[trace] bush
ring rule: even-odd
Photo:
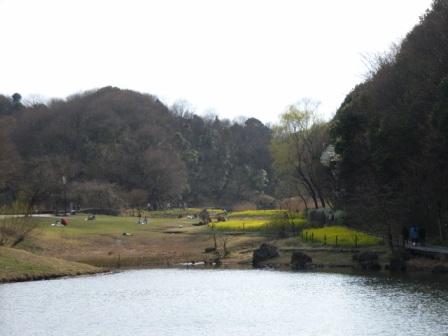
[[[128,205],[132,208],[146,208],[148,203],[148,192],[144,190],[140,189],[132,189],[132,190],[126,193],[122,193],[123,198],[127,201]]]
[[[80,209],[80,213],[81,212],[89,214],[102,215],[114,216],[118,216],[122,213],[121,212],[119,209],[107,208],[83,208],[85,209]]]
[[[303,227],[307,222],[307,221],[303,216],[298,213],[294,212],[282,212],[271,218],[266,228],[270,232],[275,234],[282,238],[292,235],[296,235]]]
[[[303,200],[298,197],[291,197],[293,198],[289,198],[283,199],[279,201],[279,205],[280,209],[285,209],[291,212],[294,211],[302,211],[306,210],[305,204]]]
[[[25,213],[26,206],[23,206],[17,203],[16,203],[11,206],[2,208],[0,212],[0,246],[4,246],[13,247],[17,245],[23,241],[31,236],[33,232],[36,227],[36,224],[29,215]]]
[[[72,199],[76,200],[78,206],[83,208],[90,207],[88,208],[109,209],[118,209],[124,207],[124,201],[120,197],[114,185],[110,184],[90,181],[88,182],[74,183],[71,189],[71,195]]]
[[[238,211],[251,210],[255,210],[257,209],[257,205],[256,204],[252,202],[243,201],[234,205],[232,208],[233,211]]]
[[[275,209],[277,204],[276,200],[274,197],[264,194],[260,194],[255,197],[254,201],[256,205],[257,209]]]

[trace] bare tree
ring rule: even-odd
[[[0,211],[0,246],[14,247],[25,240],[31,237],[37,225],[33,220],[31,216],[27,216],[26,210],[29,208],[24,204],[16,202],[8,207],[3,207]]]

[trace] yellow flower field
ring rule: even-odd
[[[347,227],[339,226],[330,226],[321,228],[307,229],[303,230],[301,235],[309,241],[313,239],[314,242],[318,242],[323,243],[325,242],[329,245],[336,245],[336,236],[337,238],[337,245],[344,246],[355,246],[356,242],[358,246],[379,245],[382,241],[380,238],[358,231],[351,229]]]

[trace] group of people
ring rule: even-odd
[[[409,228],[408,227],[404,227],[402,231],[403,239],[405,243],[406,244],[410,243],[414,246],[419,245],[419,244],[424,245],[425,240],[426,236],[426,232],[425,229],[414,225]]]
[[[140,212],[139,211],[137,224],[148,224],[148,217],[145,215],[142,219],[142,216]]]
[[[58,218],[55,223],[52,223],[51,226],[57,226],[64,227],[68,225],[69,223],[67,218],[63,217],[59,218]]]

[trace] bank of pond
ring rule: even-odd
[[[166,211],[133,211],[121,216],[82,214],[67,217],[66,225],[58,225],[59,217],[37,217],[32,219],[36,227],[35,231],[14,249],[2,247],[0,251],[0,281],[19,281],[102,272],[109,269],[158,267],[176,267],[182,265],[231,268],[265,268],[301,270],[335,271],[346,272],[351,270],[386,271],[418,271],[443,273],[447,268],[446,258],[419,258],[408,251],[390,251],[381,238],[341,225],[312,225],[303,214],[281,210],[251,210],[228,212],[221,209],[206,210],[210,221],[201,224],[204,209],[174,209]]]

